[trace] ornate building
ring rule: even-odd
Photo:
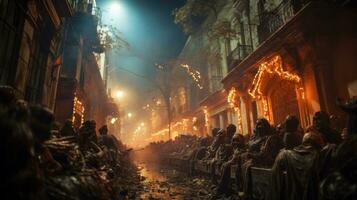
[[[348,98],[354,95],[347,90],[351,90],[357,79],[356,57],[350,52],[356,52],[356,31],[352,28],[357,21],[357,16],[355,10],[343,7],[335,3],[328,3],[320,1],[246,1],[236,1],[235,6],[238,16],[243,20],[242,24],[254,24],[250,26],[249,34],[251,39],[245,40],[252,44],[254,50],[243,59],[237,57],[231,61],[232,70],[222,81],[226,90],[233,92],[230,101],[240,117],[237,124],[241,124],[243,133],[251,133],[255,122],[258,117],[266,117],[272,124],[281,124],[288,114],[293,114],[299,117],[302,127],[311,126],[313,114],[317,111],[323,110],[331,114],[340,114],[335,104],[336,97]],[[233,51],[242,52],[242,47],[238,46]],[[254,16],[259,16],[257,20]]]
[[[335,104],[336,97],[347,98],[357,96],[357,59],[355,55],[357,44],[357,33],[356,29],[357,19],[356,9],[352,8],[353,1],[319,1],[297,0],[226,0],[217,3],[216,8],[217,12],[208,13],[204,21],[190,36],[180,56],[184,61],[200,70],[204,79],[204,92],[200,95],[193,93],[189,84],[185,88],[187,95],[187,111],[177,117],[174,123],[180,124],[193,134],[207,134],[214,127],[224,128],[230,123],[236,124],[239,132],[245,134],[251,134],[256,121],[260,117],[265,117],[273,124],[281,124],[288,114],[298,115],[303,129],[312,124],[312,115],[317,111],[322,110],[338,116],[343,120],[344,116],[338,109]],[[197,127],[197,123],[186,123],[193,119],[203,123],[205,128],[195,132],[193,127]],[[185,133],[181,127],[180,134]]]

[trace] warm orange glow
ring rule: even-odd
[[[261,63],[259,67],[258,71],[253,80],[252,85],[248,92],[253,98],[258,98],[259,100],[262,96],[261,88],[262,80],[263,75],[267,73],[270,74],[274,74],[278,75],[281,79],[295,82],[296,83],[300,83],[301,79],[299,76],[290,72],[286,71],[283,70],[282,61],[281,56],[277,55],[268,61]]]
[[[205,126],[208,127],[209,127],[209,116],[208,111],[206,105],[203,110],[205,117]]]
[[[231,108],[233,108],[233,109],[237,115],[237,119],[238,129],[241,134],[242,132],[242,121],[240,107],[238,100],[237,102],[238,96],[236,89],[233,87],[232,87],[228,94],[227,99],[227,101]]]
[[[130,118],[132,117],[132,113],[129,112],[127,115],[129,119]]]
[[[124,96],[124,92],[121,90],[119,90],[115,92],[115,97],[118,98],[122,98]]]
[[[270,119],[268,105],[266,97],[265,96],[262,100],[263,104],[264,117],[269,121],[270,121]]]
[[[190,66],[186,64],[181,64],[180,66],[185,69],[187,74],[194,80],[198,88],[203,89],[203,87],[201,83],[202,83],[201,76],[200,72],[194,69]]]
[[[112,124],[113,124],[119,119],[115,118],[112,118],[110,122]]]
[[[83,124],[84,120],[84,113],[85,109],[81,101],[75,96],[74,98],[73,105],[72,121],[74,124],[75,120],[75,115],[76,113],[80,115],[81,119],[81,124]]]

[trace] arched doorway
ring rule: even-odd
[[[269,98],[271,103],[271,108],[273,116],[273,120],[275,124],[278,124],[283,122],[287,115],[294,115],[298,117],[298,119],[300,115],[299,112],[299,108],[298,101],[296,93],[296,86],[294,82],[288,81],[279,81],[275,86],[270,92]]]

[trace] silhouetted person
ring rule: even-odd
[[[244,138],[244,136],[240,134],[235,134],[232,139],[231,145],[232,145],[234,151],[233,154],[229,160],[222,165],[222,171],[221,176],[219,182],[217,193],[220,194],[224,193],[228,194],[232,191],[231,184],[231,166],[233,165],[237,165],[239,169],[240,169],[241,165],[241,157],[242,153],[246,152],[246,146]],[[236,176],[242,176],[240,171],[241,170],[237,170]],[[238,184],[240,184],[239,181]]]
[[[323,139],[324,139],[325,143],[335,144],[339,144],[342,141],[341,136],[337,131],[331,128],[328,114],[322,111],[318,111],[320,112],[316,112],[313,118],[313,125],[311,128],[315,129],[317,131],[321,134]]]
[[[73,122],[72,121],[68,119],[69,120],[66,120],[63,127],[61,128],[60,132],[60,136],[64,137],[69,136],[76,136],[76,133],[73,126]]]
[[[332,154],[331,163],[331,168],[330,172],[322,182],[320,186],[321,195],[321,199],[326,200],[352,200],[357,199],[357,133],[357,98],[353,98],[343,104],[341,100],[338,100],[338,104],[342,110],[348,114],[348,118],[346,128],[346,138],[341,144],[337,146],[335,150]]]
[[[272,129],[268,121],[264,117],[257,120],[253,135],[250,139],[248,143],[248,152],[241,156],[244,161],[242,165],[243,186],[243,190],[246,196],[247,195],[251,194],[250,181],[250,170],[252,166],[265,167],[269,168],[273,165],[275,158],[279,151],[282,147],[280,138],[277,134],[273,134]]]
[[[118,147],[116,139],[113,135],[109,134],[108,135],[108,130],[107,125],[103,125],[99,130],[100,135],[99,138],[100,142],[104,145],[109,149],[116,150],[118,150]]]
[[[301,144],[302,140],[302,137],[298,131],[299,121],[296,116],[290,115],[288,115],[285,120],[284,123],[283,133],[284,132],[283,138],[283,142],[286,149],[291,149]]]
[[[225,134],[221,134],[223,133],[219,128],[215,128],[213,129],[212,130],[212,136],[215,135],[212,142],[210,146],[209,145],[207,149],[207,153],[205,159],[206,160],[208,160],[214,158],[217,150],[220,146],[220,145],[224,143],[226,138],[225,139]]]
[[[227,132],[226,136],[227,138],[226,141],[227,139],[226,143],[229,144],[230,144],[233,137],[236,133],[236,126],[233,124],[229,124],[226,129],[226,134]]]
[[[301,200],[318,199],[319,168],[319,154],[323,145],[323,141],[320,134],[312,131],[310,131],[304,135],[302,144],[291,149],[283,149],[278,155],[272,169],[272,185],[271,200],[283,200],[287,199],[292,200]]]

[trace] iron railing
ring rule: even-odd
[[[297,0],[285,0],[274,9],[270,11],[266,11],[260,14],[260,24],[258,27],[259,41],[260,43],[264,41],[277,30],[285,24],[295,15],[297,11],[301,9],[302,5],[301,1]]]
[[[253,47],[250,45],[239,45],[228,55],[227,60],[228,67],[228,71],[230,71],[241,62],[253,51]]]

